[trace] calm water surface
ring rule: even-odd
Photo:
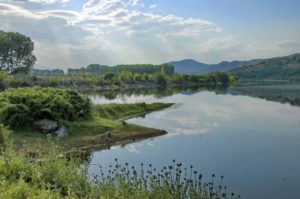
[[[242,198],[250,199],[283,198],[300,199],[300,107],[254,97],[252,92],[251,97],[244,94],[240,96],[235,90],[223,91],[210,91],[202,90],[196,91],[187,89],[183,91],[168,92],[160,96],[154,92],[146,95],[141,94],[137,95],[133,93],[127,94],[116,94],[109,97],[99,94],[91,96],[92,100],[97,103],[108,103],[113,102],[117,103],[152,102],[172,102],[177,104],[168,109],[150,114],[142,118],[135,118],[127,121],[131,123],[168,130],[168,135],[146,140],[124,146],[116,146],[108,150],[93,152],[90,164],[100,164],[105,167],[112,163],[116,157],[122,163],[128,162],[132,165],[139,166],[141,162],[146,163],[151,163],[157,168],[170,164],[173,159],[182,162],[187,166],[192,165],[208,179],[212,173],[218,176],[224,175],[226,184],[230,190],[242,195]],[[279,86],[281,92],[286,89],[292,88],[293,100],[295,100],[295,93],[300,93],[300,85],[284,87]],[[98,167],[90,165],[90,173],[99,173]]]

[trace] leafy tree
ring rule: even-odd
[[[119,80],[124,82],[125,83],[129,83],[129,84],[133,82],[133,77],[131,72],[127,71],[124,71],[120,73],[119,76]]]
[[[64,76],[64,71],[60,69],[55,69],[51,70],[47,69],[33,69],[32,72],[33,75],[40,76]]]
[[[135,73],[133,76],[134,81],[136,82],[140,82],[142,79],[142,75],[139,73]]]
[[[9,73],[28,73],[31,68],[34,64],[36,60],[35,56],[32,54],[34,49],[34,44],[29,37],[27,37],[19,33],[15,32],[6,32],[0,31],[0,70]]]
[[[220,72],[216,72],[215,75],[215,76],[217,80],[217,82],[219,82],[224,85],[225,85],[229,84],[230,78],[229,80],[229,75],[225,73]]]
[[[169,76],[174,75],[175,71],[174,66],[170,64],[164,64],[162,65],[161,66],[161,72],[164,74]]]
[[[160,74],[156,75],[156,81],[158,85],[165,87],[166,86],[168,82],[167,81],[167,77],[163,74]]]
[[[68,74],[70,75],[74,75],[91,74],[96,76],[97,75],[102,75],[108,73],[114,73],[116,74],[128,71],[134,74],[139,73],[137,74],[142,74],[146,73],[147,74],[162,73],[166,75],[170,76],[174,74],[174,66],[169,64],[158,65],[146,64],[122,65],[112,66],[111,66],[96,64],[91,64],[86,67],[87,68],[73,69],[68,69]]]
[[[111,81],[115,76],[115,73],[108,73],[104,75],[104,79],[107,80]]]
[[[183,80],[182,75],[178,74],[176,74],[171,77],[171,81],[176,84],[182,84],[183,82]]]

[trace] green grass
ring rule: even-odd
[[[88,174],[88,163],[74,157],[61,156],[61,149],[52,139],[48,140],[48,147],[47,151],[36,151],[38,158],[33,157],[24,152],[17,152],[13,149],[5,129],[0,126],[0,135],[4,138],[6,147],[2,148],[4,143],[0,143],[0,198],[8,199],[13,198],[23,199],[32,198],[51,198],[55,199],[68,198],[81,199],[85,198],[102,199],[172,199],[180,199],[184,198],[195,199],[234,199],[240,197],[233,194],[229,194],[228,189],[223,184],[223,177],[217,178],[214,174],[208,182],[203,181],[203,176],[191,167],[187,168],[182,164],[173,160],[171,164],[164,167],[158,170],[151,165],[142,165],[138,169],[126,163],[122,165],[117,160],[110,166],[108,171],[104,173],[101,167],[99,173],[95,174]]]
[[[139,103],[136,104],[118,104],[96,105],[92,105],[92,117],[86,120],[80,120],[72,122],[68,121],[60,121],[60,124],[66,126],[69,132],[69,137],[65,140],[61,141],[60,144],[67,150],[74,148],[99,146],[100,148],[107,145],[130,140],[141,139],[165,134],[166,132],[161,130],[129,124],[123,120],[127,118],[145,115],[151,112],[160,110],[174,105],[170,103],[155,103],[151,104]],[[43,148],[47,149],[48,146],[47,141],[47,134],[43,133],[28,128],[26,129],[18,129],[13,131],[12,135],[16,148],[23,150],[25,146],[25,149],[34,151],[37,148]],[[112,131],[112,139],[108,144],[106,132]]]

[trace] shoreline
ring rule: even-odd
[[[191,87],[195,86],[204,87],[217,87],[221,86],[228,87],[231,85],[215,84],[211,84],[193,83],[188,83],[184,84],[169,84],[164,86],[156,84],[124,84],[121,86],[113,85],[105,86],[101,86],[81,87],[59,87],[57,88],[72,89],[80,91],[110,91],[108,90],[115,91],[120,90],[139,89],[157,89],[161,88],[161,89],[165,88],[184,87]]]
[[[135,143],[144,140],[159,137],[168,134],[168,132],[164,130],[156,129],[152,129],[152,131],[142,134],[136,134],[128,136],[127,135],[123,136],[119,136],[116,140],[106,141],[108,140],[97,140],[95,144],[83,146],[84,147],[74,148],[66,151],[65,154],[70,155],[70,154],[77,155],[83,153],[88,153],[84,155],[86,155],[96,151],[109,150],[110,150],[110,148],[115,146],[119,146],[123,147],[129,144]]]
[[[90,86],[52,86],[46,85],[48,86],[40,85],[21,86],[15,87],[8,87],[0,88],[0,92],[2,92],[6,90],[11,88],[13,89],[17,88],[36,87],[43,87],[48,88],[46,87],[54,88],[67,89],[71,89],[79,91],[110,91],[108,90],[115,91],[119,90],[136,89],[153,89],[158,88],[156,89],[163,88],[186,87],[191,87],[195,86],[204,87],[217,87],[221,86],[224,87],[228,87],[232,85],[230,84],[224,84],[218,83],[214,84],[196,83],[189,82],[189,83],[176,84],[172,84],[162,85],[149,83],[143,84],[122,84],[122,86],[117,85],[97,86],[92,85]]]
[[[139,103],[135,104],[121,104],[95,105],[93,112],[94,115],[92,119],[74,122],[68,122],[66,121],[59,123],[68,129],[69,133],[68,137],[62,140],[55,140],[56,135],[54,133],[45,134],[32,129],[21,129],[12,131],[11,136],[16,147],[16,149],[21,151],[25,149],[28,153],[39,151],[45,151],[48,147],[53,142],[63,149],[63,151],[74,151],[98,149],[101,150],[109,148],[111,146],[128,144],[134,142],[167,134],[165,130],[156,129],[133,124],[125,122],[125,119],[147,115],[147,114],[168,108],[174,105],[173,103],[156,103],[148,104]],[[115,116],[110,110],[118,110]],[[108,136],[108,132],[110,132],[111,136]],[[49,134],[51,138],[49,143]],[[107,113],[111,113],[108,116]]]

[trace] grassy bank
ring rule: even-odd
[[[140,169],[129,165],[128,163],[120,164],[116,159],[107,173],[88,174],[88,162],[83,162],[75,157],[69,158],[61,155],[61,148],[49,139],[48,150],[43,152],[37,151],[41,155],[42,161],[37,162],[33,157],[23,152],[16,153],[13,149],[10,140],[7,136],[7,131],[0,126],[0,137],[4,138],[0,144],[0,186],[0,198],[16,198],[20,199],[33,198],[51,198],[55,199],[66,198],[77,198],[112,199],[116,198],[121,199],[150,199],[154,198],[159,199],[172,199],[193,198],[201,199],[240,198],[228,193],[228,189],[223,184],[223,177],[217,178],[213,174],[209,182],[203,181],[203,176],[191,167],[187,168],[182,164],[174,160],[171,164],[159,169],[154,168],[152,165],[141,165]]]
[[[149,113],[167,108],[174,104],[168,103],[154,103],[152,104],[138,103],[136,104],[118,104],[96,105],[92,105],[92,115],[88,120],[66,121],[62,120],[59,123],[68,129],[69,136],[64,140],[60,141],[60,143],[66,150],[70,150],[72,148],[104,148],[116,144],[133,141],[137,140],[166,134],[165,131],[136,125],[127,123],[124,119],[127,118],[139,116],[143,116]],[[23,150],[24,149],[31,151],[33,151],[37,148],[47,148],[47,135],[36,131],[30,128],[25,129],[17,129],[13,130],[12,135],[16,147]],[[111,137],[108,141],[107,132],[111,131]]]

